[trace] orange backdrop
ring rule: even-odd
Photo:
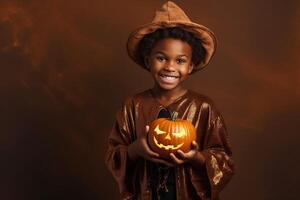
[[[127,56],[125,46],[128,35],[134,28],[151,20],[155,10],[166,1],[153,0],[141,1],[136,0],[118,1],[80,0],[32,0],[28,1],[2,0],[0,4],[0,124],[1,185],[0,189],[1,199],[52,199],[118,199],[117,186],[104,164],[107,137],[112,126],[116,111],[125,97],[153,86],[152,81],[148,73],[135,65]],[[209,66],[191,77],[186,83],[188,87],[211,97],[223,114],[229,132],[237,170],[235,176],[222,193],[223,199],[237,200],[268,199],[297,199],[297,189],[300,165],[298,161],[299,154],[300,72],[300,3],[296,0],[283,1],[275,0],[262,1],[258,0],[206,1],[195,0],[181,1],[176,1],[194,21],[204,24],[215,32],[219,42],[217,52]]]

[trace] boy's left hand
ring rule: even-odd
[[[190,162],[195,163],[199,157],[197,154],[201,154],[198,150],[199,147],[196,141],[193,141],[191,145],[191,150],[189,152],[185,153],[183,151],[179,150],[178,149],[176,156],[174,153],[170,153],[170,157],[172,162],[176,165],[178,165],[182,164],[186,162]],[[199,162],[202,163],[201,159]]]

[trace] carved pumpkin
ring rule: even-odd
[[[161,157],[165,158],[169,158],[169,153],[176,153],[179,149],[184,152],[188,152],[191,146],[191,142],[196,139],[196,131],[192,123],[186,120],[177,119],[178,112],[173,112],[171,118],[171,119],[164,118],[160,118],[155,120],[150,124],[148,138],[148,142],[151,149],[155,152],[159,153]]]

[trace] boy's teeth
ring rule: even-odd
[[[172,84],[176,82],[178,78],[178,77],[171,76],[167,76],[162,74],[160,76],[162,81],[166,83]]]
[[[164,75],[160,75],[163,77],[169,79],[174,79],[178,77]]]
[[[175,79],[175,77],[165,76],[166,79]]]

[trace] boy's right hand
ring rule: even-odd
[[[151,150],[147,142],[147,135],[149,131],[149,126],[147,125],[145,129],[145,134],[128,146],[128,154],[130,158],[130,159],[135,160],[139,157],[142,157],[146,159],[155,163],[163,164],[170,167],[175,166],[172,163],[162,159],[163,158],[160,158],[159,154]]]

